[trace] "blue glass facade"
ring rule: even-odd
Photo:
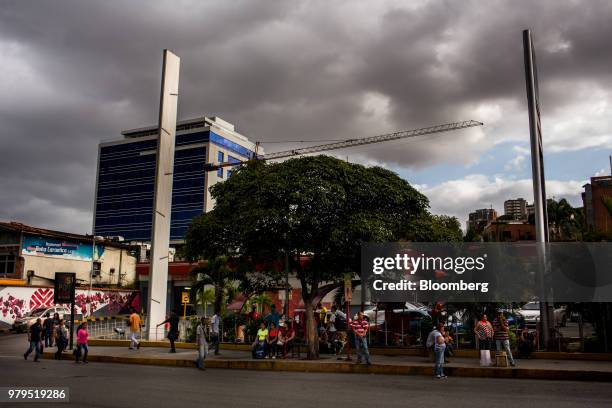
[[[157,139],[143,140],[135,139],[131,142],[101,146],[100,152],[96,207],[95,234],[103,236],[122,236],[128,241],[151,241],[151,236]],[[210,142],[234,153],[242,159],[250,158],[251,151],[210,131],[200,131],[176,136],[170,240],[182,240],[193,218],[203,212],[206,192],[205,183],[206,144]]]

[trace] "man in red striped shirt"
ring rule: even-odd
[[[357,316],[357,320],[350,321],[351,330],[352,329],[355,335],[355,345],[357,356],[357,364],[361,363],[364,358],[366,363],[368,365],[371,365],[367,341],[367,337],[366,337],[369,327],[368,321],[364,319],[364,314],[360,311]]]

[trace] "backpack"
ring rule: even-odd
[[[265,351],[263,345],[258,345],[255,350],[255,358],[258,359],[264,359],[265,355]]]

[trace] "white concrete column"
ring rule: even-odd
[[[180,62],[180,58],[168,50],[164,50],[159,118],[159,133],[156,162],[156,172],[153,213],[151,251],[150,258],[149,286],[146,312],[148,317],[146,331],[150,340],[163,339],[163,325],[158,332],[156,326],[166,318],[168,265],[171,212],[175,143]]]

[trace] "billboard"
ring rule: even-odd
[[[67,259],[70,260],[92,261],[92,255],[93,249],[91,243],[53,238],[50,238],[24,234],[22,246],[22,255],[40,256]],[[104,247],[100,245],[96,245],[95,259],[98,260],[102,257],[104,251]]]

